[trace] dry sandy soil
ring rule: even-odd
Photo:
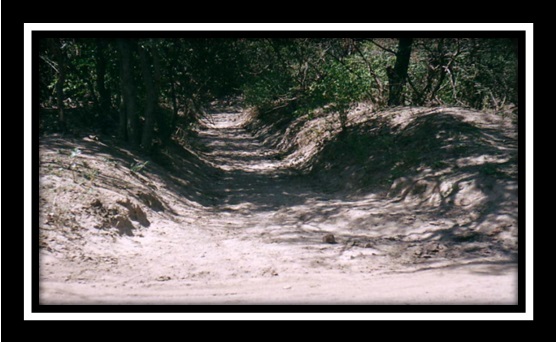
[[[517,139],[514,128],[508,120],[491,115],[452,109],[448,115],[486,130],[494,152],[460,158],[451,164],[460,163],[459,169],[420,170],[411,177],[401,177],[393,181],[390,190],[381,192],[323,191],[325,186],[295,172],[325,145],[326,135],[319,141],[307,138],[327,122],[318,119],[299,125],[297,132],[289,132],[279,141],[263,130],[256,132],[245,129],[251,116],[238,110],[207,115],[187,150],[168,150],[168,157],[132,170],[132,163],[145,162],[126,149],[113,147],[108,139],[89,136],[69,139],[53,136],[40,138],[40,304],[517,304],[517,191],[516,170],[502,177],[497,173],[505,167],[515,167]],[[399,110],[396,115],[380,114],[392,118],[391,125],[401,131],[414,120],[434,112]],[[486,161],[500,165],[500,169],[484,168],[482,174],[465,175],[470,167],[483,165]],[[361,125],[365,110],[350,114],[352,125]],[[334,234],[336,244],[323,242],[325,234]]]

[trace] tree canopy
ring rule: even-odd
[[[499,111],[509,106],[518,107],[518,66],[517,39],[502,38],[192,38],[41,38],[39,43],[39,97],[42,110],[56,120],[41,120],[42,129],[66,130],[73,119],[66,114],[72,110],[79,113],[80,122],[92,126],[117,130],[121,139],[151,152],[153,144],[167,142],[178,129],[193,123],[213,99],[242,97],[246,105],[254,107],[263,117],[266,113],[275,112],[293,117],[324,107],[328,113],[338,113],[343,126],[350,106],[359,101],[370,101],[376,109],[400,105],[423,106],[451,105]]]

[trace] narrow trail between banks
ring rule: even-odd
[[[133,236],[123,236],[108,244],[104,240],[88,241],[84,249],[90,251],[90,258],[63,259],[47,252],[41,254],[41,303],[48,304],[515,304],[517,299],[517,263],[506,255],[486,246],[469,250],[450,242],[426,238],[429,229],[449,229],[455,222],[435,215],[434,211],[416,208],[375,195],[351,197],[346,194],[327,194],[283,166],[275,151],[255,138],[243,125],[245,118],[241,112],[208,114],[198,135],[202,158],[220,172],[207,186],[215,198],[211,206],[193,209],[166,198],[176,215],[159,214],[149,217],[150,227]],[[323,243],[325,234],[334,234],[337,244]]]

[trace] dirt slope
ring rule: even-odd
[[[388,160],[376,161],[378,147],[362,153],[344,153],[331,164],[333,154],[341,151],[332,122],[320,117],[291,125],[288,133],[261,126],[254,132],[248,113],[234,111],[211,114],[200,127],[193,145],[184,151],[174,147],[164,156],[147,163],[128,150],[113,147],[109,140],[92,136],[69,139],[51,136],[40,139],[40,298],[42,304],[329,304],[515,304],[517,300],[517,185],[513,159],[516,152],[516,137],[506,120],[467,111],[445,109],[441,111],[381,113],[392,136],[386,147],[405,141],[405,150],[391,154]],[[468,128],[472,134],[491,134],[491,151],[468,140],[466,150],[442,152],[446,142],[465,144],[465,136],[450,136],[449,127],[467,123],[482,130]],[[447,133],[424,153],[427,163],[398,163],[410,153],[424,152],[410,149],[432,128]],[[373,132],[377,121],[363,108],[350,114],[352,137]],[[366,176],[394,168],[399,177],[369,181]],[[427,168],[435,152],[445,164]],[[323,236],[334,233],[336,244],[324,243]],[[308,176],[295,170],[305,170]]]

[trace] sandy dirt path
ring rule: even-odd
[[[345,195],[327,195],[287,171],[273,155],[272,149],[266,147],[241,126],[243,117],[237,113],[212,114],[206,128],[199,133],[200,140],[206,147],[204,155],[208,161],[225,172],[211,186],[219,198],[214,205],[201,208],[191,208],[169,200],[176,214],[174,218],[160,212],[148,217],[152,225],[134,236],[122,236],[112,240],[102,238],[83,242],[82,250],[86,257],[68,258],[42,250],[40,264],[40,304],[517,304],[517,265],[515,260],[487,245],[465,247],[435,238],[433,233],[452,227],[457,219],[439,218],[428,212],[372,195],[356,198]],[[322,242],[324,234],[333,233],[338,243],[330,244]]]

